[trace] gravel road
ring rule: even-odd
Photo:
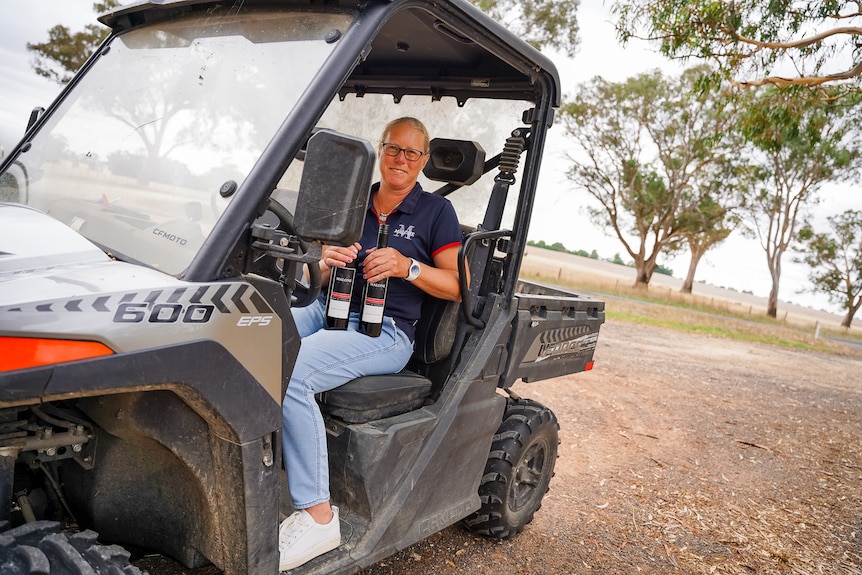
[[[551,488],[533,522],[517,538],[501,542],[475,537],[456,525],[367,570],[361,575],[601,574],[665,573],[730,574],[862,574],[862,359],[793,351],[773,346],[706,337],[628,323],[608,322],[601,330],[595,371],[533,384],[517,384],[516,391],[552,407],[561,424],[560,454]]]

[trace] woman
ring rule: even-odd
[[[295,512],[281,526],[279,531],[280,571],[291,569],[341,545],[338,509],[330,504],[327,447],[324,423],[314,395],[340,386],[357,377],[399,372],[412,355],[415,323],[419,318],[425,294],[456,301],[460,299],[457,258],[462,233],[454,210],[444,197],[424,192],[416,179],[428,160],[429,136],[423,124],[415,118],[406,117],[394,120],[385,127],[378,150],[381,183],[373,188],[360,242],[349,247],[325,246],[320,264],[325,286],[333,267],[342,267],[356,260],[359,272],[354,286],[348,330],[327,330],[323,298],[293,313],[303,343],[283,403],[283,447],[289,488]],[[371,337],[359,331],[360,300],[366,283],[378,281],[389,278],[382,331],[378,337]],[[386,221],[390,230],[388,247],[376,250],[378,229]]]

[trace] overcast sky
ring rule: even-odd
[[[26,44],[46,41],[50,27],[61,23],[76,32],[88,23],[96,23],[92,0],[0,0],[0,80],[0,145],[8,149],[23,133],[30,111],[35,106],[47,107],[60,90],[58,86],[39,77],[33,72]],[[585,192],[574,189],[564,176],[567,165],[563,155],[567,144],[561,126],[556,126],[550,133],[530,235],[531,239],[562,243],[569,249],[597,250],[602,257],[608,258],[619,252],[628,259],[619,240],[608,236],[589,222],[581,207],[591,201]],[[559,69],[564,94],[573,92],[579,84],[599,74],[611,81],[620,81],[637,73],[658,67],[669,73],[680,71],[681,65],[666,61],[646,45],[634,43],[623,49],[617,45],[610,14],[600,0],[582,0],[579,15],[581,46],[575,59],[553,56]],[[770,283],[764,252],[757,242],[734,234],[720,246],[705,256],[698,269],[697,280],[748,291],[764,297],[769,293]],[[781,282],[780,299],[835,311],[824,297],[798,293],[807,283],[807,267],[791,262],[793,253],[786,253]],[[862,195],[852,193],[849,188],[832,186],[821,192],[823,200],[817,210],[817,221],[846,209],[862,209]],[[661,262],[683,278],[688,268],[688,254]]]

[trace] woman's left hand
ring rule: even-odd
[[[389,277],[402,278],[406,277],[409,270],[410,263],[410,259],[405,257],[397,250],[388,246],[387,248],[372,248],[367,251],[367,255],[364,261],[363,270],[363,277],[369,282],[376,282]]]
[[[421,275],[412,282],[414,286],[432,296],[441,299],[456,301],[460,301],[460,286],[458,276],[457,256],[459,251],[458,246],[452,246],[434,255],[434,265],[422,264]],[[386,278],[406,278],[412,263],[410,259],[391,247],[378,249],[374,248],[368,249],[363,268],[363,277],[369,282],[376,282]]]

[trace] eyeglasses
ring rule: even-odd
[[[402,152],[404,152],[405,159],[409,161],[416,161],[426,154],[426,152],[410,148],[402,148],[394,144],[382,142],[380,146],[384,154],[393,157],[397,157]]]

